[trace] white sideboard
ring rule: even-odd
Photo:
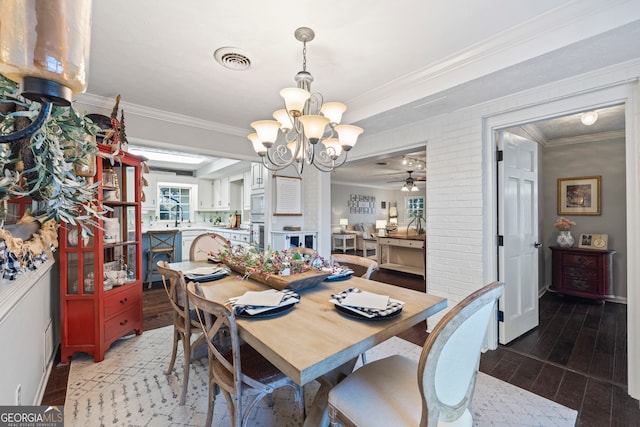
[[[0,353],[0,364],[3,368],[3,378],[0,384],[0,405],[40,405],[54,357],[59,337],[55,320],[58,309],[57,286],[52,285],[52,279],[54,262],[52,255],[50,260],[34,271],[29,271],[20,275],[15,281],[0,280],[0,337],[2,337],[3,349]]]
[[[304,247],[317,250],[317,231],[272,231],[271,235],[272,237],[272,250],[280,250],[289,249],[292,247]]]

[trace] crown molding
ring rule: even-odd
[[[134,115],[160,121],[182,125],[187,127],[203,129],[209,131],[243,137],[247,135],[247,130],[215,122],[195,118],[140,105],[121,101],[119,106],[124,110],[126,110],[128,115]],[[110,111],[113,107],[114,103],[114,99],[88,93],[77,95],[77,97],[74,103],[78,103],[89,106]]]
[[[365,119],[377,113],[398,107],[510,66],[616,28],[640,18],[640,12],[633,0],[614,0],[607,2],[596,0],[572,1],[553,9],[530,20],[495,34],[488,38],[435,62],[429,66],[398,78],[349,101],[352,111],[350,118],[355,122]]]

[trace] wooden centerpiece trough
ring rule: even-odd
[[[248,275],[249,278],[278,290],[281,290],[286,288],[295,291],[311,288],[316,286],[328,277],[332,273],[322,271],[311,270],[301,273],[293,274],[286,276],[265,272],[256,271]],[[246,275],[246,268],[242,266],[229,261],[224,261],[225,264],[234,271],[244,276]]]

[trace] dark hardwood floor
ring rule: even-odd
[[[626,305],[611,303],[601,305],[567,297],[563,298],[552,293],[546,293],[540,300],[540,323],[538,327],[509,344],[483,354],[481,358],[480,371],[579,411],[577,426],[619,427],[626,426],[640,426],[640,410],[638,401],[629,397],[627,393],[627,354]],[[170,309],[164,289],[159,283],[143,293],[144,331],[173,324]],[[42,405],[64,405],[70,364],[58,364],[52,370],[43,399]],[[418,276],[381,270],[374,272],[371,279],[417,290],[425,290],[425,281]],[[422,346],[427,336],[425,324],[420,324],[398,336]]]

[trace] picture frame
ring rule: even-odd
[[[586,233],[582,233],[578,242],[578,248],[597,249],[604,250],[608,249],[608,235],[606,234]]]
[[[585,176],[583,177],[559,178],[557,181],[557,207],[558,215],[601,215],[601,176]]]

